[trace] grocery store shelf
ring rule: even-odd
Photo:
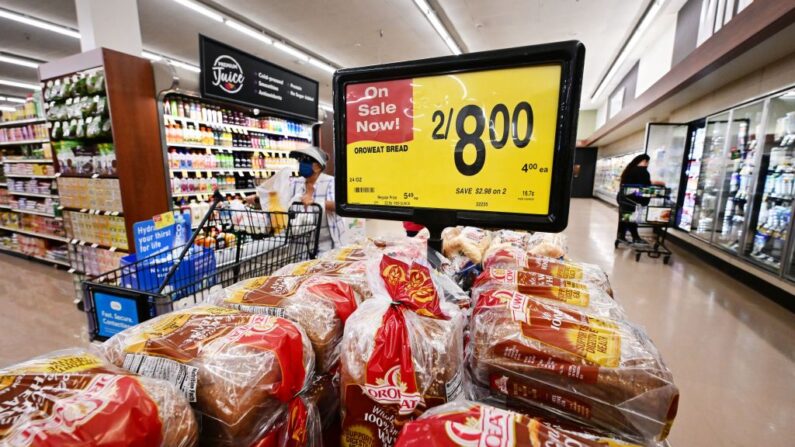
[[[0,122],[0,127],[9,127],[21,125],[40,123],[44,123],[46,119],[42,118],[30,118],[28,119]]]
[[[9,210],[12,208],[8,205],[6,205],[0,204],[0,210]]]
[[[208,149],[235,152],[253,152],[251,153],[259,152],[277,154],[289,154],[290,150],[278,149],[256,148],[231,146],[211,145],[207,145],[199,143],[168,142],[167,142],[167,146],[172,147],[190,148],[199,149]]]
[[[114,252],[118,251],[119,252],[128,253],[128,250],[126,249],[113,246],[109,246],[79,239],[71,239],[66,241],[72,245],[90,246],[92,248],[97,248],[107,250]]]
[[[0,187],[7,187],[7,183],[3,182],[4,183],[0,183]]]
[[[12,211],[20,213],[27,214],[38,215],[55,219],[56,220],[62,220],[62,218],[58,217],[53,214],[30,210],[26,210],[15,208],[11,208]]]
[[[172,197],[176,198],[180,197],[203,196],[211,196],[215,193],[212,191],[210,192],[201,192],[179,193],[172,193]],[[220,191],[222,195],[239,193],[241,194],[252,193],[256,192],[256,189],[237,189],[235,190],[224,190]]]
[[[47,159],[8,159],[4,158],[1,162],[9,164],[12,163],[20,163],[41,164],[51,164],[53,160]]]
[[[100,215],[117,216],[123,216],[123,213],[119,211],[111,211],[95,209],[85,208],[80,208],[64,206],[59,206],[59,209],[62,210],[72,212]]]
[[[49,139],[43,139],[39,140],[28,140],[14,141],[0,142],[0,146],[23,145],[30,144],[34,144],[49,143]]]
[[[33,259],[44,262],[52,264],[58,266],[69,267],[69,263],[65,261],[55,260],[40,256],[27,254],[6,248],[0,247],[0,252],[7,253],[12,255],[21,257],[29,259]]]
[[[52,240],[62,242],[67,242],[67,238],[54,235],[45,234],[23,229],[1,226],[0,225],[0,230],[10,231],[13,232]]]
[[[247,168],[223,168],[201,169],[172,169],[171,172],[174,173],[178,172],[187,173],[199,173],[203,172],[214,173],[246,173],[269,172],[275,173],[288,167],[280,167],[276,168],[265,168],[261,169]]]
[[[59,198],[57,197],[59,196],[50,194],[30,193],[29,192],[10,190],[9,188],[8,192],[12,195],[19,196],[33,197],[42,198]]]
[[[56,177],[57,176],[51,175],[41,175],[21,174],[17,174],[7,173],[4,175],[8,178],[21,178],[44,179],[55,179]]]
[[[310,139],[298,135],[285,132],[277,132],[259,128],[228,124],[211,122],[182,117],[171,115],[163,115],[164,121],[172,120],[173,121],[179,121],[187,123],[192,123],[198,125],[204,125],[209,127],[225,129],[238,133],[254,132],[299,139],[306,141]]]

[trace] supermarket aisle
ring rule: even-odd
[[[670,437],[672,446],[791,446],[795,431],[795,414],[791,410],[795,395],[795,316],[774,303],[682,250],[675,250],[671,265],[665,267],[660,260],[643,259],[638,264],[628,250],[614,250],[616,215],[614,209],[595,199],[574,199],[568,230],[570,256],[574,259],[598,264],[608,272],[617,299],[624,305],[631,320],[645,326],[673,373],[681,394],[679,412]]]
[[[0,314],[0,367],[57,349],[86,345],[85,339],[86,329],[85,317],[72,304],[74,297],[70,275],[64,271],[45,265],[0,253],[0,301],[3,310]]]

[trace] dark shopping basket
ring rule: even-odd
[[[638,185],[623,185],[618,196],[619,212],[619,219],[626,222],[635,222],[639,228],[652,228],[654,237],[651,243],[631,244],[635,252],[636,263],[645,252],[650,258],[663,258],[663,263],[668,265],[672,252],[664,245],[671,219],[675,216],[675,205],[670,199],[670,188],[657,185],[644,186]],[[620,240],[616,239],[615,248],[622,244]],[[629,212],[622,212],[621,207],[633,210]]]
[[[120,267],[82,282],[83,306],[88,318],[90,340],[103,341],[121,330],[170,311],[204,301],[213,287],[225,287],[242,280],[268,275],[287,264],[315,258],[317,252],[322,210],[319,205],[306,206],[295,202],[287,212],[271,212],[248,209],[232,209],[221,205],[222,198],[217,196],[210,208],[185,245],[138,260],[134,254],[123,258]]]

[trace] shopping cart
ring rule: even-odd
[[[88,319],[89,336],[91,340],[103,341],[124,329],[156,316],[204,301],[215,287],[225,287],[242,280],[267,275],[287,264],[314,258],[317,253],[322,210],[319,205],[306,206],[295,202],[287,212],[266,212],[240,207],[233,210],[217,196],[211,207],[185,245],[141,259],[132,254],[122,259],[120,267],[82,282],[83,307]]]
[[[636,262],[640,260],[641,256],[645,253],[651,258],[662,258],[664,264],[668,264],[672,253],[665,245],[667,234],[671,219],[675,214],[675,205],[670,199],[670,188],[656,185],[646,186],[624,185],[618,197],[619,207],[619,219],[625,222],[632,222],[637,224],[639,228],[651,228],[655,238],[650,242],[628,244],[634,249]],[[619,247],[623,242],[616,238],[615,248]],[[632,210],[624,213],[620,208]]]

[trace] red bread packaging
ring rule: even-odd
[[[312,343],[315,353],[317,372],[324,372],[336,365],[339,358],[339,347],[345,322],[361,301],[361,297],[353,285],[346,281],[345,276],[308,275],[282,276],[273,275],[243,281],[212,295],[211,300],[214,304],[254,313],[272,315],[286,318],[296,322],[303,328]]]
[[[75,447],[79,446],[112,447],[120,446],[139,447],[191,447],[197,443],[197,424],[189,404],[177,389],[165,381],[132,375],[83,350],[76,349],[60,351],[0,370],[0,447]]]
[[[299,325],[283,318],[242,312],[232,309],[208,305],[198,306],[169,313],[144,322],[115,335],[102,345],[102,352],[116,365],[144,376],[166,379],[177,386],[188,398],[201,418],[201,441],[203,445],[224,446],[244,446],[255,445],[270,432],[280,411],[307,385],[314,367],[314,355],[310,342]]]
[[[574,423],[597,428],[617,435],[622,438],[645,443],[663,440],[667,435],[677,410],[678,392],[671,373],[662,361],[655,347],[642,331],[626,322],[605,318],[583,310],[575,310],[569,306],[556,306],[553,302],[515,293],[486,292],[480,295],[471,316],[468,361],[477,400],[490,399],[520,411],[538,409]]]
[[[589,284],[573,280],[562,279],[544,274],[530,271],[491,268],[484,271],[475,280],[472,287],[472,295],[475,301],[482,294],[488,291],[495,290],[514,291],[540,299],[549,300],[552,304],[569,306],[585,309],[599,316],[615,319],[625,319],[625,313],[622,307],[612,297],[602,290]]]
[[[606,274],[597,265],[576,262],[541,256],[534,255],[516,247],[503,245],[497,248],[490,249],[484,257],[483,266],[486,270],[494,268],[529,271],[543,274],[562,279],[588,283],[603,290],[612,296],[612,291]]]
[[[456,306],[441,300],[428,267],[415,262],[405,262],[385,256],[378,262],[373,262],[370,276],[374,297],[362,303],[349,319],[346,326],[341,349],[342,446],[392,446],[403,424],[417,416],[427,409],[459,397],[462,391],[463,333],[464,320],[462,311]]]
[[[456,401],[428,410],[416,420],[408,423],[401,432],[395,447],[631,447],[635,446],[614,439],[610,439],[558,427],[536,418],[478,403],[466,401]]]

